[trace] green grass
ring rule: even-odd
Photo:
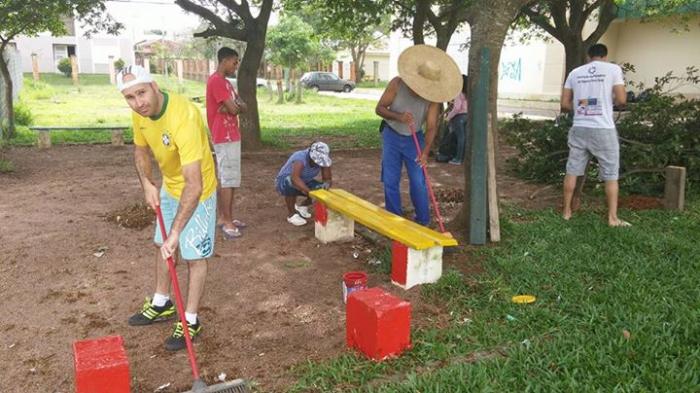
[[[290,102],[280,105],[270,100],[266,90],[260,89],[258,96],[263,143],[270,146],[284,148],[306,144],[312,139],[324,139],[332,143],[334,148],[379,147],[378,120],[374,112],[374,102],[322,96],[309,92],[305,92],[304,103],[300,105]],[[131,112],[123,98],[114,86],[110,85],[107,75],[81,75],[80,86],[74,86],[71,79],[59,74],[42,74],[40,81],[34,82],[29,74],[25,74],[24,87],[21,94],[24,105],[31,110],[34,126],[53,126],[82,127],[114,125],[129,126],[131,122]],[[109,132],[99,131],[52,131],[52,143],[110,143]],[[176,78],[166,78],[160,74],[154,76],[161,88],[190,97],[205,95],[205,83],[190,81],[178,83]],[[18,135],[11,143],[15,145],[30,145],[36,143],[36,134],[27,128],[18,127]],[[126,141],[131,142],[131,131],[124,135]],[[204,115],[204,104],[199,105]]]
[[[506,208],[502,231],[505,241],[497,246],[481,248],[472,258],[481,258],[486,273],[466,278],[456,271],[447,271],[437,284],[424,286],[421,296],[441,306],[448,321],[443,328],[426,328],[413,330],[413,349],[397,359],[376,364],[351,353],[326,362],[309,364],[300,368],[294,392],[366,391],[375,392],[700,392],[700,257],[700,245],[697,240],[700,204],[695,200],[685,214],[649,210],[642,213],[622,212],[636,224],[632,228],[614,229],[606,227],[599,211],[585,213],[566,224],[555,211],[529,212]],[[522,293],[535,294],[538,300],[530,306],[510,303],[510,297]],[[632,335],[625,339],[624,330]]]
[[[388,81],[378,81],[376,84],[372,81],[363,81],[356,84],[356,87],[365,88],[379,88],[384,89],[388,85]]]
[[[0,157],[0,173],[7,173],[14,172],[15,168],[13,163],[8,160],[2,159]]]
[[[298,145],[300,141],[321,138],[330,142],[334,148],[369,147],[379,147],[378,119],[374,112],[375,103],[365,100],[339,98],[320,95],[307,91],[303,97],[304,103],[300,105],[292,103],[278,104],[274,101],[270,102],[266,94],[259,94],[261,127],[263,143],[277,147],[288,147],[292,145]]]

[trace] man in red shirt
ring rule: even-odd
[[[218,225],[222,230],[225,239],[233,239],[241,236],[240,228],[246,227],[242,221],[233,219],[234,190],[240,186],[241,178],[241,136],[239,126],[238,114],[245,111],[248,107],[240,99],[234,88],[226,78],[234,76],[239,64],[239,55],[234,49],[223,47],[217,52],[218,62],[217,70],[209,78],[207,82],[206,99],[207,119],[216,155],[217,172],[219,184],[218,193]]]

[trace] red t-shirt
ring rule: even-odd
[[[222,76],[216,72],[209,77],[207,82],[206,97],[206,105],[208,125],[212,136],[213,143],[217,144],[222,143],[240,141],[239,121],[238,116],[227,113],[223,113],[218,111],[223,102],[230,99],[235,99],[237,95],[232,85]]]

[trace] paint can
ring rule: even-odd
[[[357,271],[348,272],[343,275],[342,285],[343,295],[343,299],[344,303],[347,303],[347,298],[349,294],[355,291],[365,289],[367,288],[367,275],[365,272]]]

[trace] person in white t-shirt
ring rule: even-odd
[[[561,99],[561,111],[566,112],[573,111],[573,124],[568,136],[569,153],[563,190],[564,197],[563,218],[569,220],[572,214],[572,201],[577,177],[583,175],[588,161],[591,155],[598,160],[600,171],[600,177],[605,183],[606,200],[608,207],[608,224],[613,227],[628,226],[631,224],[617,217],[619,164],[619,141],[613,117],[613,104],[620,106],[626,105],[626,93],[622,70],[618,65],[607,62],[607,47],[602,44],[595,44],[588,49],[590,62],[571,71],[565,82]]]

